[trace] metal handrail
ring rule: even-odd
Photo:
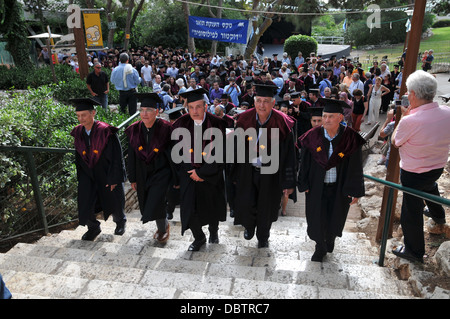
[[[389,190],[387,202],[386,211],[382,234],[379,260],[378,263],[380,267],[384,266],[384,260],[390,221],[392,213],[392,206],[394,195],[394,189],[402,191],[414,196],[419,197],[425,200],[433,202],[441,205],[450,206],[450,199],[430,194],[411,188],[407,187],[388,181],[377,178],[369,175],[363,174],[364,178],[377,182],[389,187]]]

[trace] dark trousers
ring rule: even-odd
[[[419,258],[422,258],[425,253],[425,244],[423,230],[423,218],[424,200],[418,197],[403,192],[403,199],[401,213],[401,223],[404,236],[405,250]],[[400,174],[401,184],[406,187],[413,188],[433,195],[440,196],[437,183],[436,182],[443,172],[443,168],[421,173],[415,173],[406,171],[402,169]],[[436,218],[445,218],[445,211],[441,205],[425,200],[431,215]]]
[[[331,220],[331,216],[333,212],[335,203],[335,199],[337,191],[337,183],[331,184],[324,184],[322,193],[320,219],[321,227],[320,231],[321,237],[316,243],[317,248],[322,251],[326,250],[326,243],[334,243],[335,237],[329,229],[333,225],[330,225]]]
[[[198,214],[193,213],[190,217],[188,225],[191,230],[195,240],[199,240],[204,239],[205,235],[202,229],[202,226],[197,215]],[[208,229],[211,235],[212,234],[217,234],[219,226],[219,222],[218,220],[209,223]]]
[[[266,241],[269,239],[272,222],[271,216],[264,215],[259,212],[258,211],[259,196],[266,196],[266,194],[260,194],[260,170],[253,167],[251,195],[252,207],[250,213],[250,225],[245,228],[252,229],[256,229],[256,236],[259,241]]]
[[[135,95],[136,89],[132,89],[127,91],[120,90],[119,93],[119,98],[120,112],[125,113],[126,113],[126,109],[128,105],[129,116],[130,114],[130,116],[136,113],[137,109],[137,99]]]

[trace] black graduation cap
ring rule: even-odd
[[[311,88],[309,91],[309,93],[312,93],[318,95],[316,96],[320,96],[320,90],[315,88]]]
[[[94,110],[94,105],[101,105],[99,102],[91,98],[74,98],[69,100],[69,102],[75,107],[75,111]]]
[[[246,83],[252,82],[253,81],[253,77],[251,76],[245,76],[244,81],[245,79]]]
[[[165,112],[169,117],[170,120],[175,120],[182,116],[183,114],[184,107],[183,106],[179,106],[174,108],[173,108],[166,111]]]
[[[322,116],[322,115],[324,108],[322,107],[310,107],[306,109],[308,110],[307,111],[311,113],[311,116]]]
[[[189,103],[204,99],[204,94],[206,94],[209,92],[202,87],[194,90],[186,91],[180,94],[180,96],[187,99],[187,103]]]
[[[158,105],[163,103],[163,102],[157,93],[152,93],[148,92],[150,93],[136,93],[134,94],[140,102],[141,102],[140,107],[148,107],[157,109],[160,106]]]
[[[255,76],[259,76],[261,73],[261,71],[260,70],[256,70],[253,72]]]
[[[301,92],[292,92],[291,94],[290,92],[290,97],[293,98],[300,98],[301,96]]]
[[[273,82],[267,82],[263,84],[255,84],[256,92],[256,96],[267,97],[274,97],[278,88]]]
[[[343,109],[346,108],[350,108],[350,107],[346,102],[339,100],[333,99],[321,98],[321,100],[324,104],[323,112],[330,113],[339,113],[343,114]]]
[[[220,99],[228,99],[229,95],[228,97],[228,93],[224,93],[222,94]]]
[[[271,55],[275,56],[279,56],[278,55],[277,53],[275,53]]]

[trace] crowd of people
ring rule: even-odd
[[[374,61],[370,70],[364,70],[359,62],[345,57],[324,59],[312,53],[305,59],[300,51],[294,60],[284,54],[280,61],[275,53],[271,58],[256,55],[248,63],[241,55],[222,57],[154,47],[145,47],[127,52],[116,50],[104,54],[94,65],[99,69],[112,65],[111,81],[121,93],[120,111],[134,114],[139,100],[141,119],[126,130],[130,143],[130,167],[132,187],[137,191],[143,222],[155,220],[158,228],[155,239],[163,243],[169,239],[171,197],[180,204],[182,232],[191,229],[195,239],[188,250],[197,251],[207,242],[201,226],[209,225],[209,243],[218,243],[219,222],[225,220],[227,201],[236,223],[245,226],[244,238],[250,240],[256,233],[259,248],[267,247],[271,225],[280,213],[284,216],[287,198],[296,199],[295,188],[306,193],[306,213],[309,237],[316,242],[316,249],[311,260],[320,262],[326,254],[333,251],[335,238],[341,235],[350,205],[364,194],[361,149],[364,141],[358,133],[361,124],[368,115],[368,124],[376,123],[379,113],[388,112],[387,119],[382,128],[383,134],[391,135],[394,147],[408,148],[406,129],[402,129],[402,139],[392,124],[393,112],[388,110],[392,101],[397,99],[402,77],[400,65],[394,65],[392,72],[385,61]],[[219,128],[223,134],[226,128],[257,129],[259,133],[255,139],[248,137],[243,153],[249,154],[252,147],[256,149],[255,157],[243,163],[232,162],[230,166],[195,159],[193,147],[186,156],[191,159],[175,166],[169,152],[171,148],[170,131],[179,128],[187,128],[194,144],[195,127],[201,127],[202,133],[210,127]],[[76,112],[89,110],[89,131],[79,116],[81,125],[71,133],[76,137],[78,169],[95,169],[93,161],[99,154],[87,156],[83,140],[100,138],[104,154],[117,170],[117,174],[98,178],[108,181],[99,196],[105,196],[101,201],[117,223],[116,234],[124,234],[126,220],[120,210],[107,208],[115,203],[107,198],[114,191],[124,193],[119,185],[124,178],[124,169],[117,146],[105,144],[115,132],[114,128],[94,121],[92,101],[83,104]],[[431,105],[431,94],[424,93],[421,80],[431,82],[435,91],[436,84],[425,71],[407,82],[412,108]],[[98,224],[88,211],[94,209],[94,201],[80,180],[80,199],[84,206],[80,219],[89,229],[83,238],[91,240],[100,232]],[[276,147],[281,157],[277,172],[264,174],[266,149]],[[400,256],[420,261],[422,241],[418,240],[414,253],[408,250],[408,243],[393,252]],[[279,139],[260,146],[264,134],[263,129],[280,129]],[[405,217],[422,204],[404,198]],[[431,205],[429,215],[440,222],[445,219],[440,208]],[[403,176],[408,175],[407,158],[415,156],[404,153],[401,164]],[[202,143],[201,156],[211,156],[210,140]],[[136,93],[138,86],[152,86],[152,93]],[[159,115],[165,111],[172,123],[163,121]],[[430,179],[434,182],[443,170],[437,167],[436,172]],[[415,183],[415,176],[409,176],[405,183]],[[423,190],[439,194],[434,186]],[[93,128],[102,134],[91,136]],[[120,199],[115,207],[124,207]],[[448,137],[444,142],[448,153]],[[177,142],[188,143],[184,137]],[[448,110],[442,109],[446,118]]]
[[[250,61],[246,61],[242,55],[231,55],[224,57],[217,55],[213,56],[207,53],[191,53],[186,50],[145,46],[136,49],[124,50],[114,49],[90,52],[88,58],[90,64],[113,70],[121,65],[120,53],[128,53],[128,63],[136,72],[138,80],[136,84],[131,84],[131,88],[142,86],[149,87],[163,99],[163,111],[184,103],[180,94],[186,91],[202,87],[207,91],[206,96],[211,111],[217,106],[221,106],[226,114],[232,114],[236,108],[252,108],[254,104],[253,99],[255,90],[254,85],[257,81],[272,81],[277,86],[276,103],[275,108],[280,109],[284,101],[290,101],[287,105],[287,113],[293,116],[299,116],[299,111],[291,97],[291,93],[300,93],[301,103],[300,109],[315,106],[316,98],[332,98],[345,101],[349,107],[345,109],[345,124],[359,131],[362,122],[371,125],[378,121],[379,114],[386,113],[391,102],[397,99],[402,79],[402,61],[390,70],[386,60],[374,61],[370,68],[364,69],[359,61],[344,57],[338,58],[334,56],[325,59],[312,53],[305,57],[300,51],[295,59],[284,53],[282,58],[278,60],[278,54],[274,54],[270,57],[255,54]],[[432,49],[424,57],[424,68],[429,69],[432,59]],[[67,57],[63,63],[73,64],[77,57]],[[129,111],[134,113],[137,107],[135,99]],[[121,110],[126,112],[126,102],[121,102]],[[98,95],[104,95],[101,91]],[[104,98],[102,102],[105,108]]]

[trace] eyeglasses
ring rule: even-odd
[[[100,69],[102,68],[100,66],[97,66],[93,68]]]

